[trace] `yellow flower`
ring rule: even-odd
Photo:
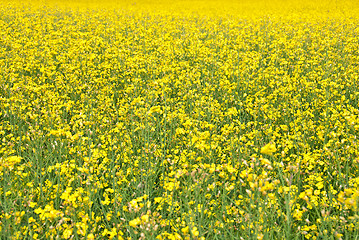
[[[138,226],[141,222],[140,218],[138,218],[131,220],[129,223],[129,225],[133,227],[137,227],[137,224]]]
[[[161,106],[155,106],[151,107],[151,108],[148,113],[148,114],[157,113],[162,113]]]
[[[271,165],[271,163],[268,159],[264,158],[261,158],[260,160],[263,165]]]
[[[87,236],[87,240],[94,240],[95,238],[93,234],[91,233]]]
[[[149,220],[149,215],[145,214],[147,215],[143,215],[141,218],[143,222],[148,222]]]
[[[32,223],[37,221],[32,217],[31,216],[28,220],[29,223]]]
[[[65,239],[69,239],[71,237],[72,233],[72,229],[66,229],[63,233],[63,238]]]
[[[189,227],[187,226],[183,228],[182,227],[181,231],[186,234],[187,233],[189,232]]]
[[[6,160],[6,162],[14,164],[19,163],[20,163],[22,158],[18,156],[10,156],[12,157],[8,157]]]
[[[264,236],[263,233],[259,233],[257,236],[257,238],[258,240],[262,240]]]
[[[295,209],[293,215],[294,218],[299,221],[300,220],[301,220],[303,213],[303,211],[298,210],[300,209]]]
[[[1,171],[3,167],[8,168],[10,170],[12,170],[16,164],[20,163],[22,159],[22,157],[16,156],[11,156],[2,161],[0,159],[0,169]]]
[[[155,203],[158,203],[162,202],[163,198],[161,197],[157,197],[155,198],[154,199]]]
[[[267,144],[261,148],[261,153],[263,154],[272,155],[277,150],[275,144],[269,143]]]
[[[197,228],[197,227],[194,227],[191,232],[192,232],[192,233],[196,238],[199,234],[199,232]]]

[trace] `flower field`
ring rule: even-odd
[[[359,239],[359,1],[312,0],[172,1],[96,1],[11,1],[0,0],[0,239],[217,239]]]

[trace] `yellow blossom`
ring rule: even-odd
[[[129,222],[129,224],[130,226],[135,227],[141,223],[141,222],[140,218],[136,218],[134,219]]]
[[[277,150],[275,144],[271,143],[269,143],[267,144],[261,148],[261,153],[269,155],[272,155]]]

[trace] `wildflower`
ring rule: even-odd
[[[268,159],[264,158],[261,158],[260,160],[263,165],[271,165],[271,163]]]
[[[275,144],[271,143],[266,144],[264,147],[262,147],[260,152],[263,154],[272,155],[277,150]]]
[[[140,218],[136,218],[132,220],[129,222],[129,225],[133,227],[137,227],[137,224],[138,226],[141,222]]]
[[[149,221],[149,215],[146,214],[146,215],[141,216],[141,220],[146,223],[147,222]]]
[[[198,228],[197,227],[193,227],[191,231],[194,236],[197,237],[199,234]]]
[[[91,233],[87,235],[87,240],[94,240],[95,238],[93,234]]]
[[[72,229],[66,229],[63,233],[63,238],[65,239],[69,239],[71,236],[73,232]]]
[[[181,231],[186,234],[189,232],[189,227],[187,226],[183,228],[182,227]]]

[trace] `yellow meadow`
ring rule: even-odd
[[[0,1],[0,239],[280,239],[356,239],[359,235],[359,146],[358,141],[359,119],[358,65],[359,59],[359,1],[337,1],[291,0],[255,1],[150,1],[144,0],[94,1],[14,1]]]

